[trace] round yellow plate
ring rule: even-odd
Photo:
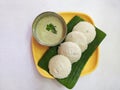
[[[41,45],[37,43],[35,39],[32,37],[32,51],[35,64],[36,67],[39,73],[43,76],[47,78],[54,78],[51,76],[44,70],[37,65],[38,63],[38,62],[43,55],[46,51],[47,49],[48,51],[48,47],[44,46]],[[83,76],[93,71],[96,67],[98,62],[99,51],[98,47],[89,59],[83,70],[81,74],[81,76]],[[70,19],[76,15],[81,17],[85,20],[93,24],[94,24],[92,19],[87,15],[83,13],[71,12],[61,12],[63,13],[59,13],[64,19],[66,22],[67,24],[70,20]]]

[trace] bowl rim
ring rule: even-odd
[[[55,46],[59,44],[65,39],[67,32],[67,25],[65,21],[62,16],[61,16],[58,14],[54,12],[49,11],[45,11],[47,12],[44,12],[38,15],[34,20],[32,24],[32,34],[35,39],[39,44],[47,46]],[[38,38],[36,35],[36,31],[35,33],[36,29],[36,27],[41,18],[49,16],[50,15],[56,17],[59,19],[61,24],[62,24],[63,30],[63,35],[61,39],[60,38],[59,42],[52,44],[48,44],[44,42],[43,42],[39,39]]]

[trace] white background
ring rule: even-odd
[[[47,11],[53,11],[57,12],[68,11],[74,11],[86,13],[92,17],[97,27],[98,27],[108,34],[107,35],[107,36],[100,46],[101,46],[99,62],[99,64],[96,70],[90,74],[83,77],[80,77],[79,80],[73,90],[120,90],[120,36],[120,0],[0,0],[0,90],[68,90],[56,81],[44,78],[38,73],[35,67],[31,51],[31,39],[32,31],[31,26],[33,21],[36,16],[42,12]]]

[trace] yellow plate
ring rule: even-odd
[[[47,49],[48,51],[48,47],[44,46],[41,45],[37,43],[35,39],[32,37],[32,51],[35,64],[36,67],[39,73],[43,76],[47,78],[54,78],[51,76],[44,70],[37,65],[38,63],[38,62],[43,55],[46,51]],[[98,62],[99,51],[98,47],[89,59],[83,70],[81,74],[81,76],[83,76],[93,71],[96,67]],[[61,12],[63,13],[59,13],[64,19],[66,22],[67,24],[70,20],[70,19],[76,15],[77,15],[81,17],[85,20],[93,24],[94,24],[92,19],[87,15],[83,13],[71,12]]]

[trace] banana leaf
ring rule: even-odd
[[[84,52],[83,52],[81,57],[79,61],[75,63],[72,64],[72,70],[68,77],[63,79],[61,79],[55,78],[55,79],[66,87],[70,89],[74,87],[78,80],[80,76],[80,74],[82,71],[84,67],[88,60],[95,50],[99,45],[105,37],[106,35],[105,33],[96,27],[95,26],[96,30],[96,36],[94,40],[93,39],[92,43],[89,44],[87,50]],[[57,46],[51,47],[49,48],[40,60],[39,59],[38,66],[39,66],[43,69],[47,71],[49,73],[48,65],[50,58],[51,58],[56,55],[57,55],[58,46],[59,46],[58,44]],[[83,21],[85,20],[83,19],[82,18],[78,16],[74,16],[67,25],[68,31],[67,33],[71,32],[73,28],[78,22]]]

